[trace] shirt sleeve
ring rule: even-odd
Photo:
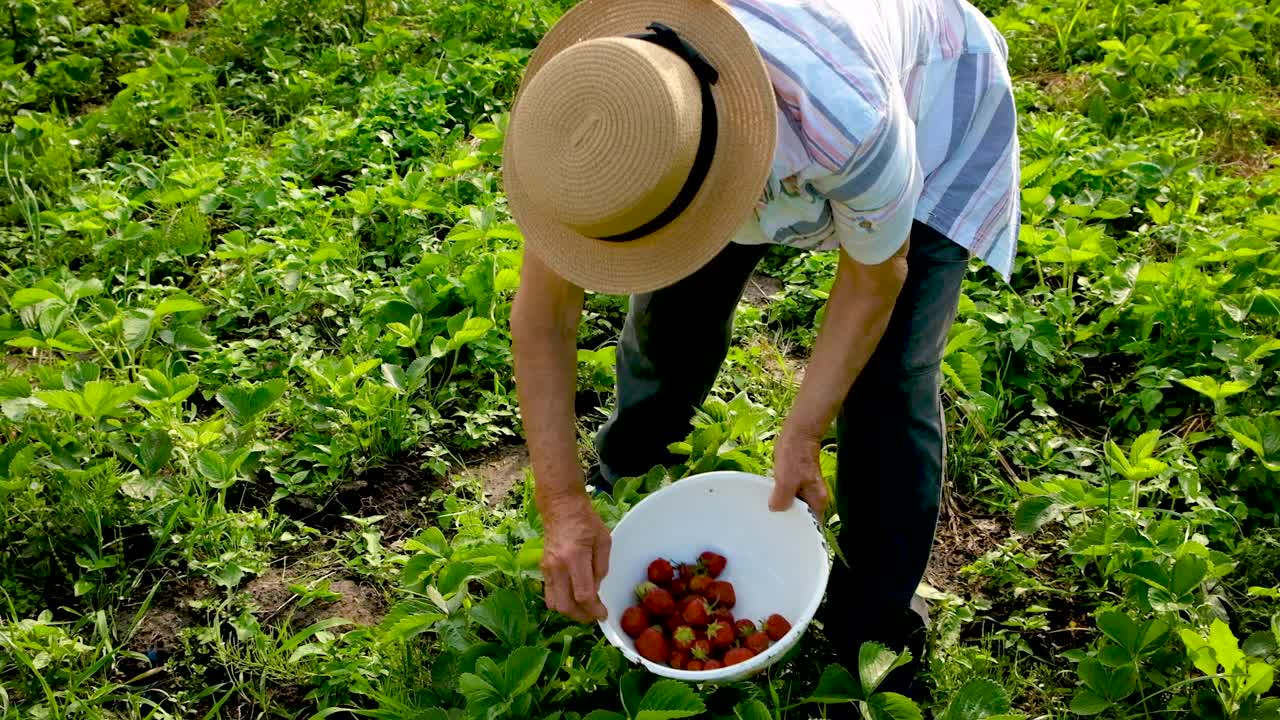
[[[900,249],[909,235],[922,188],[922,171],[916,150],[915,127],[903,100],[899,96],[885,103],[874,129],[836,172],[812,180],[813,187],[829,201],[834,233],[841,247],[857,262],[870,265],[884,262]]]

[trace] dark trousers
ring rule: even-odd
[[[918,221],[912,230],[908,276],[882,340],[846,398],[838,419],[837,509],[841,519],[839,545],[852,567],[836,562],[828,589],[829,629],[842,642],[882,641],[902,646],[907,608],[929,560],[938,513],[944,464],[945,440],[940,393],[940,364],[967,265],[968,251]],[[705,267],[671,287],[633,297],[617,351],[617,395],[615,409],[595,440],[604,482],[644,473],[657,464],[674,462],[665,447],[688,436],[694,408],[706,400],[731,342],[733,315],[747,281],[768,247],[731,245]]]

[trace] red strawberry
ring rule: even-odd
[[[687,581],[693,578],[697,574],[699,569],[696,564],[682,563],[677,568],[679,577]]]
[[[656,663],[664,663],[668,661],[671,653],[670,646],[666,638],[657,627],[649,627],[635,639],[636,649],[642,657]]]
[[[770,640],[777,641],[781,639],[790,631],[791,625],[785,618],[778,614],[773,614],[766,619],[764,625],[764,631]]]
[[[724,667],[723,661],[715,659],[710,659],[703,664],[703,669],[707,671],[720,669]]]
[[[748,648],[739,647],[731,649],[725,654],[723,662],[726,667],[738,664],[753,657],[757,654]]]
[[[670,562],[664,559],[656,559],[648,566],[647,575],[649,581],[662,586],[666,586],[670,584],[674,578],[674,570]]]
[[[731,625],[716,621],[709,624],[706,629],[707,638],[713,649],[727,649],[734,643],[734,633]]]
[[[689,671],[698,672],[702,671],[705,669],[710,669],[705,667],[704,661],[696,659],[690,659],[687,663],[684,669]],[[709,662],[716,662],[714,661],[706,661]]]
[[[689,591],[694,594],[699,595],[706,595],[708,589],[715,581],[708,575],[699,574],[694,576],[689,582]]]
[[[709,600],[719,607],[732,608],[736,603],[736,594],[732,584],[725,581],[712,581],[703,594]]]
[[[699,565],[713,578],[718,577],[724,570],[727,564],[727,559],[723,556],[710,551],[705,551],[699,557]]]
[[[677,650],[688,651],[698,637],[692,628],[686,625],[680,625],[672,634],[673,644]]]
[[[745,637],[744,646],[749,649],[758,654],[763,652],[769,647],[771,643],[768,636],[764,633],[759,632],[755,632]]]
[[[704,661],[712,656],[712,649],[707,638],[700,636],[693,644],[690,649],[691,654],[693,658]]]
[[[645,608],[641,605],[637,605],[626,608],[621,618],[620,623],[623,630],[629,637],[634,638],[638,637],[650,623],[649,615]]]
[[[675,603],[669,591],[659,587],[655,583],[645,582],[637,586],[636,593],[645,608],[652,616],[661,617],[667,617],[675,612]]]
[[[675,632],[680,626],[684,625],[684,621],[681,613],[678,611],[663,619],[662,620],[662,624],[665,630],[670,634]]]
[[[679,600],[689,593],[688,582],[684,577],[673,579],[670,585],[670,590],[674,597]]]
[[[738,619],[735,623],[736,633],[739,637],[748,637],[758,631],[754,622],[749,619]]]
[[[675,669],[685,669],[690,659],[689,652],[678,649],[673,651],[672,651],[668,665]]]
[[[717,607],[712,614],[712,619],[716,621],[724,623],[731,626],[731,627],[735,625],[736,621],[731,611],[726,607]]]
[[[684,619],[687,624],[696,628],[705,627],[710,619],[710,614],[705,599],[694,596],[686,605],[682,614]]]

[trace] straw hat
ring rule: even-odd
[[[531,58],[512,110],[504,152],[504,183],[512,213],[530,248],[558,274],[588,290],[621,294],[645,292],[667,286],[694,272],[721,251],[750,217],[767,180],[774,154],[777,106],[771,82],[756,46],[728,9],[716,0],[585,0],[567,12],[545,36]]]

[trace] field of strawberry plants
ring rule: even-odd
[[[918,705],[875,688],[902,648],[865,647],[854,663],[823,639],[825,608],[790,658],[750,681],[718,686],[662,681],[629,666],[598,630],[548,613],[539,592],[540,520],[533,505],[511,373],[508,319],[522,245],[502,197],[499,169],[506,110],[529,52],[569,0],[0,0],[0,718],[571,718],[608,719],[873,717],[878,718],[1280,718],[1280,186],[1280,0],[979,0],[1009,41],[1020,115],[1024,225],[1012,284],[974,262],[944,360],[949,479],[934,559],[920,593],[932,616],[925,670],[933,698]],[[835,257],[773,249],[744,297],[726,370],[680,451],[687,461],[629,481],[596,503],[608,523],[662,484],[717,467],[768,472],[773,438],[801,377]],[[578,404],[584,461],[612,398],[614,344],[626,298],[590,296],[580,334]],[[841,547],[836,562],[853,562],[876,548]]]

